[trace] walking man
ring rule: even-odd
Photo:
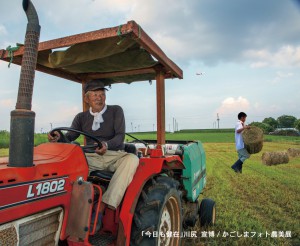
[[[243,137],[242,136],[242,132],[246,129],[250,128],[250,126],[245,125],[246,117],[247,117],[246,113],[242,112],[241,111],[238,115],[238,122],[236,123],[235,130],[235,140],[236,148],[238,155],[238,159],[231,167],[234,171],[238,173],[242,173],[242,166],[246,159],[248,159],[250,156],[244,145]]]

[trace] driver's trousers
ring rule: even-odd
[[[96,170],[105,170],[110,171],[114,173],[108,187],[106,191],[102,197],[102,202],[116,209],[119,205],[123,197],[128,186],[132,180],[138,166],[139,160],[137,156],[133,154],[122,151],[114,151],[109,150],[103,155],[99,155],[95,153],[86,153],[86,155],[89,167],[89,172]]]

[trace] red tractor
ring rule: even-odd
[[[182,78],[182,70],[170,60],[149,36],[133,21],[119,26],[66,37],[39,43],[40,26],[35,8],[30,0],[23,0],[23,5],[28,21],[24,45],[9,51],[0,49],[0,60],[22,65],[16,109],[11,112],[11,120],[9,158],[0,158],[0,245],[171,245],[180,245],[184,230],[195,225],[199,219],[201,225],[215,224],[215,202],[210,199],[203,199],[199,204],[198,199],[206,183],[205,153],[201,143],[196,141],[179,141],[173,142],[165,140],[165,79]],[[110,181],[112,173],[100,171],[89,173],[85,152],[94,146],[81,146],[75,143],[44,143],[34,148],[34,132],[35,114],[31,109],[32,96],[35,70],[76,82],[83,87],[86,82],[93,79],[100,79],[107,85],[140,81],[156,80],[157,98],[157,141],[136,140],[126,146],[128,150],[137,154],[140,159],[137,171],[123,198],[122,202],[116,210],[106,208],[102,221],[102,229],[96,233],[97,215],[102,195]],[[56,129],[63,135],[63,130],[74,131],[74,129],[63,127]],[[52,50],[68,46],[68,49],[57,51]],[[87,110],[87,105],[83,102],[83,109]],[[92,137],[83,132],[79,132],[87,137]],[[94,139],[96,143],[100,144],[98,140]]]

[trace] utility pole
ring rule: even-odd
[[[174,122],[175,120],[173,116],[173,132],[175,132],[175,126]]]
[[[133,123],[131,121],[131,125],[132,131],[133,133]]]
[[[52,130],[52,123],[50,123],[50,130]]]
[[[218,112],[217,115],[218,128],[219,130],[219,122],[220,120]]]

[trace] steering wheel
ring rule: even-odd
[[[69,131],[74,132],[89,138],[95,141],[97,143],[92,145],[87,145],[81,146],[84,151],[85,152],[90,153],[95,152],[95,150],[98,146],[101,150],[102,146],[102,143],[95,137],[89,134],[69,127],[57,127],[59,128],[55,128],[50,131],[50,135],[54,136],[54,133],[55,131],[59,133],[60,137],[60,141],[66,143],[70,143],[70,140],[61,132],[64,131]]]

